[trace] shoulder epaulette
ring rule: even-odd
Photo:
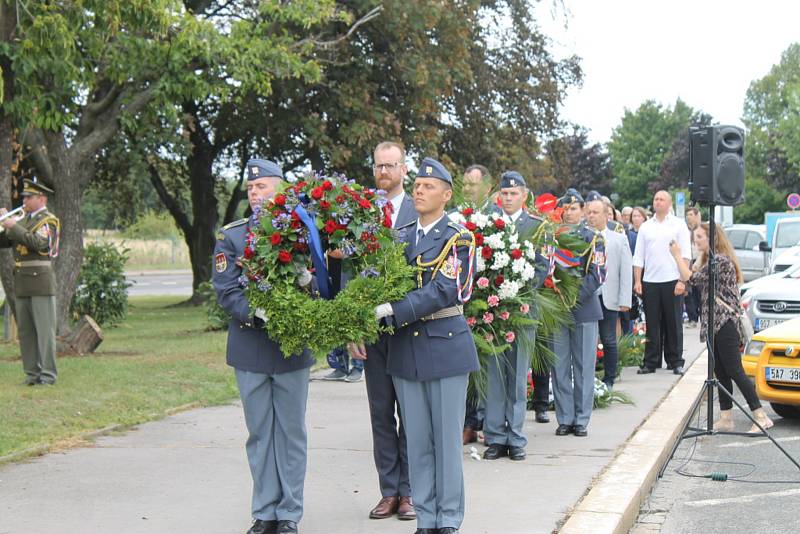
[[[404,228],[406,228],[410,226],[418,224],[416,219],[403,225],[399,226],[394,229],[398,230]]]
[[[230,223],[222,227],[224,228],[221,229],[226,230],[240,226],[246,223],[248,219],[247,218],[243,218],[243,219],[238,220]]]

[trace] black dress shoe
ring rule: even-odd
[[[639,375],[646,374],[650,374],[655,373],[655,369],[653,369],[644,367],[637,370],[637,374],[641,374]]]
[[[556,429],[555,434],[558,436],[565,436],[574,432],[574,425],[559,424],[558,428]]]
[[[495,460],[508,454],[508,447],[505,445],[494,444],[490,444],[484,452],[483,457],[486,460]]]
[[[588,436],[588,432],[586,427],[582,425],[576,425],[574,428],[574,435],[578,437],[584,437]]]
[[[438,534],[459,534],[459,530],[457,528],[453,527],[446,527],[442,528],[438,528]]]
[[[29,377],[24,380],[21,384],[22,385],[29,386],[33,386],[38,384],[40,379],[36,378]]]
[[[535,417],[535,421],[538,423],[549,423],[550,421],[549,417],[546,411],[537,411]]]
[[[677,366],[672,370],[674,375],[682,375],[684,374],[684,370],[683,366]]]
[[[526,453],[524,448],[520,447],[516,447],[510,446],[508,449],[508,454],[510,459],[514,461],[523,461],[526,457]],[[441,528],[440,531],[441,533]]]
[[[266,520],[256,519],[251,528],[247,532],[247,534],[274,534],[277,525],[277,521],[273,520]]]
[[[415,534],[438,534],[442,531],[441,530],[434,528],[418,528],[415,532]]]
[[[288,520],[279,520],[277,527],[276,534],[298,534],[298,528],[296,522]]]

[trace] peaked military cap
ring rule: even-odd
[[[283,179],[284,177],[283,172],[280,166],[272,161],[261,159],[252,159],[247,162],[247,171],[248,181],[266,177],[277,177]]]
[[[586,202],[590,202],[598,200],[603,201],[603,198],[601,194],[595,190],[591,190],[587,195],[585,200]]]
[[[524,179],[521,174],[515,171],[506,171],[501,177],[500,186],[501,188],[516,187],[527,187]]]
[[[54,190],[44,184],[35,177],[32,179],[27,179],[27,178],[23,180],[24,186],[22,196],[38,195],[42,195],[53,194]]]
[[[417,177],[420,178],[436,178],[446,182],[452,185],[452,178],[450,174],[441,163],[431,158],[427,157],[422,160]]]
[[[563,206],[575,203],[584,203],[584,199],[581,195],[577,190],[573,188],[569,188],[565,193],[559,200],[559,205]]]

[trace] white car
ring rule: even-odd
[[[771,267],[771,272],[776,273],[783,271],[800,262],[800,245],[796,245],[786,250],[773,259]]]
[[[746,292],[741,301],[742,305],[745,309],[745,313],[752,325],[755,333],[793,318],[800,316],[800,269],[796,269],[789,274],[781,278],[772,279],[753,288]]]
[[[740,294],[743,302],[748,297],[750,292],[761,288],[768,287],[773,281],[792,276],[796,276],[800,274],[800,260],[784,270],[743,283],[740,287]]]
[[[762,276],[769,271],[769,253],[761,250],[760,243],[766,240],[766,225],[735,224],[724,228],[725,232],[733,247],[745,281],[749,281]]]

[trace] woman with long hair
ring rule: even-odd
[[[715,230],[715,264],[716,288],[711,292],[715,297],[714,335],[714,369],[720,384],[728,391],[732,391],[732,382],[736,383],[746,400],[755,420],[765,429],[772,427],[773,423],[765,413],[757,396],[754,385],[746,375],[741,362],[740,347],[746,340],[741,328],[738,284],[744,280],[732,246],[721,227],[717,226]],[[710,227],[708,223],[702,223],[694,230],[693,240],[699,254],[691,270],[682,258],[680,247],[675,241],[670,243],[670,251],[681,273],[681,279],[701,288],[701,341],[706,342],[707,324],[707,308],[704,304],[708,302],[709,245]],[[714,429],[720,431],[733,431],[732,398],[720,391],[719,396],[720,418],[714,424]],[[755,433],[761,432],[755,423],[748,432]]]

